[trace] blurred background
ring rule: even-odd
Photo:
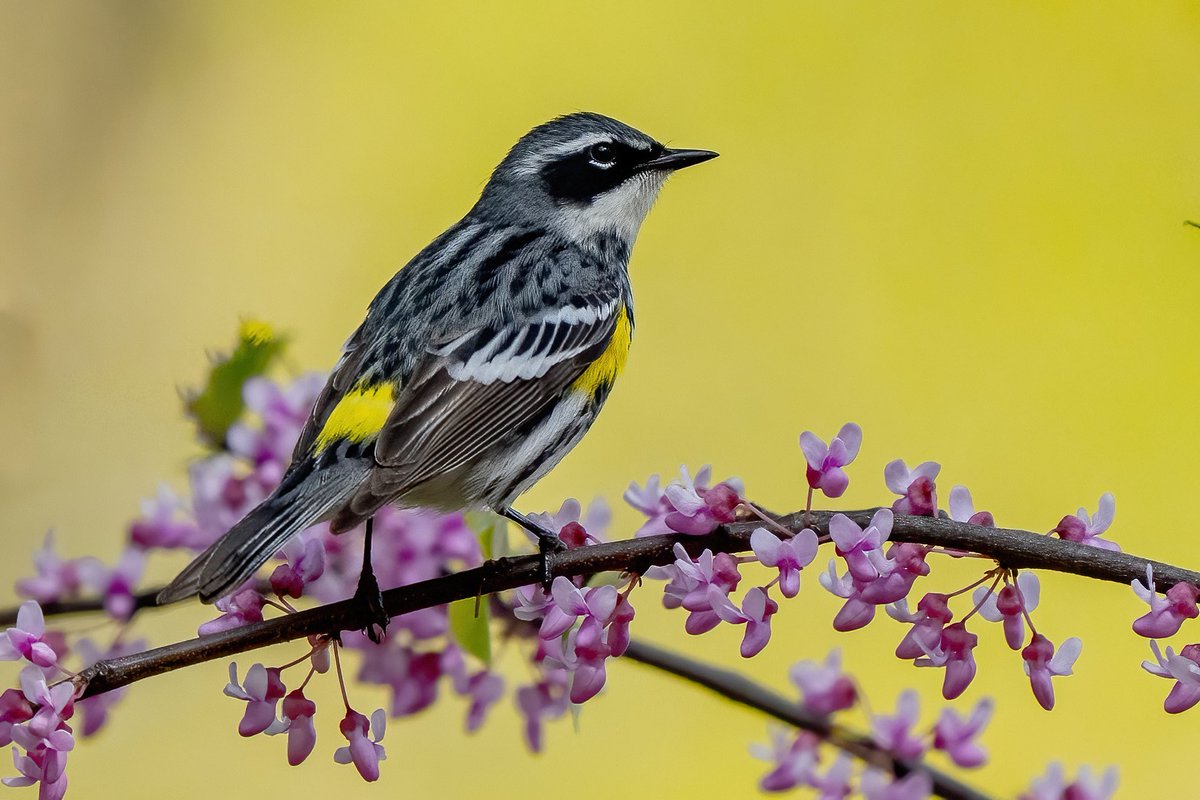
[[[523,501],[527,510],[556,508],[565,496],[614,500],[618,536],[638,522],[618,498],[629,481],[712,462],[717,476],[741,475],[752,498],[777,511],[801,507],[805,488],[797,435],[808,427],[827,439],[847,419],[862,424],[866,440],[842,508],[887,502],[881,467],[892,458],[941,460],[943,490],[964,482],[1002,524],[1042,531],[1111,490],[1119,507],[1112,537],[1129,551],[1200,566],[1187,506],[1200,477],[1196,407],[1200,231],[1182,223],[1200,216],[1200,7],[1194,3],[1006,4],[524,2],[5,2],[0,5],[0,427],[1,587],[31,572],[30,556],[52,527],[65,554],[115,558],[139,503],[163,480],[183,490],[186,461],[198,452],[176,394],[203,376],[206,351],[229,344],[239,319],[255,315],[292,334],[294,367],[327,369],[378,287],[416,251],[470,207],[493,165],[528,127],[580,108],[611,114],[675,145],[716,149],[722,158],[670,181],[632,256],[639,326],[627,373],[591,435]],[[71,755],[74,797],[433,796],[747,796],[765,769],[746,749],[768,737],[765,719],[632,663],[614,663],[605,694],[548,731],[546,753],[528,755],[509,699],[476,737],[463,737],[459,701],[389,727],[383,785],[372,788],[328,759],[338,732],[318,715],[319,749],[302,768],[287,768],[282,741],[235,735],[241,705],[221,697],[226,666],[218,662],[148,681],[127,696],[110,728]],[[1013,796],[1050,760],[1120,766],[1124,796],[1186,792],[1196,785],[1195,714],[1169,718],[1160,708],[1170,684],[1139,669],[1150,650],[1128,627],[1141,608],[1128,588],[1048,574],[1035,620],[1050,638],[1083,637],[1077,676],[1057,681],[1058,709],[1043,713],[997,627],[981,628],[980,675],[958,707],[990,694],[1000,701],[988,734],[991,765],[967,778],[999,796]],[[903,630],[888,619],[844,636],[829,627],[837,604],[808,573],[800,599],[783,605],[767,652],[745,666],[760,680],[787,690],[787,665],[840,647],[876,709],[890,709],[905,686],[920,689],[929,723],[940,706],[940,670],[918,670],[890,655]],[[690,639],[649,589],[640,602],[635,634],[736,667],[738,630]],[[206,612],[182,607],[138,621],[156,643],[189,636]],[[978,567],[939,564],[925,588],[948,591],[970,582]],[[357,706],[373,709],[384,697],[359,686]],[[167,578],[183,559],[153,564],[151,578]],[[1189,624],[1175,646],[1198,637]]]

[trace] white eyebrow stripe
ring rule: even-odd
[[[527,175],[536,173],[547,163],[563,156],[579,152],[586,148],[598,143],[617,143],[649,153],[650,146],[640,142],[631,142],[626,139],[611,133],[593,132],[581,135],[572,140],[541,149],[526,156],[515,168],[518,174]]]

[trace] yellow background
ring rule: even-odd
[[[175,393],[201,376],[204,350],[227,345],[240,317],[255,314],[293,332],[297,367],[327,368],[379,284],[471,205],[495,161],[531,125],[577,108],[607,112],[675,145],[717,149],[723,157],[671,180],[632,257],[639,323],[628,373],[590,437],[524,501],[530,511],[599,493],[615,500],[629,480],[712,460],[719,475],[740,474],[754,499],[781,511],[802,503],[801,429],[827,436],[851,418],[867,432],[845,507],[883,502],[882,465],[894,457],[943,461],[943,494],[960,481],[1004,524],[1041,530],[1110,489],[1119,501],[1114,537],[1128,550],[1198,566],[1192,503],[1200,474],[1196,404],[1200,231],[1181,224],[1200,215],[1200,8],[1193,3],[740,3],[728,5],[609,3],[8,2],[0,6],[0,431],[1,585],[29,572],[29,556],[52,526],[67,553],[116,556],[127,520],[161,479],[182,487],[186,459],[196,452]],[[606,694],[549,731],[543,756],[527,755],[508,699],[475,738],[461,736],[459,701],[389,727],[382,786],[368,786],[329,759],[337,737],[331,681],[323,685],[318,750],[301,769],[285,767],[283,741],[236,737],[237,703],[221,697],[224,663],[154,679],[129,694],[110,729],[71,755],[72,797],[459,796],[747,796],[763,769],[745,750],[767,736],[764,719],[633,664],[615,662]],[[1050,759],[1121,765],[1124,797],[1194,789],[1197,713],[1168,718],[1160,708],[1169,684],[1138,669],[1149,648],[1128,629],[1140,606],[1127,588],[1049,575],[1035,620],[1052,639],[1084,638],[1076,677],[1056,681],[1059,709],[1041,712],[997,628],[981,629],[980,674],[965,700],[991,694],[1002,701],[986,740],[994,761],[969,779],[1000,796],[1011,796]],[[787,665],[840,646],[879,709],[910,684],[936,699],[941,671],[915,669],[889,655],[903,630],[887,620],[848,636],[830,630],[835,603],[808,574],[800,600],[784,604],[768,651],[748,666],[759,679],[784,688]],[[651,587],[640,594],[636,634],[735,664],[737,631],[688,640]],[[140,622],[157,643],[190,634],[203,612],[181,608]],[[957,589],[977,566],[939,566],[926,588]],[[360,686],[354,700],[369,711],[385,698]],[[151,577],[164,578],[180,564],[160,560]],[[524,671],[512,653],[504,668],[516,680]]]

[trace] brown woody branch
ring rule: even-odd
[[[1045,569],[1122,583],[1143,577],[1147,563],[1152,565],[1160,592],[1181,581],[1200,585],[1200,573],[1124,553],[1116,553],[1027,531],[981,527],[942,519],[902,516],[896,518],[890,539],[973,552],[992,557],[1004,567]],[[331,634],[364,628],[370,622],[366,610],[349,599],[254,624],[97,663],[81,672],[74,680],[83,697],[100,694],[165,672],[316,634]],[[674,559],[672,548],[678,541],[694,556],[707,548],[717,552],[737,553],[748,550],[750,533],[762,523],[752,521],[729,524],[706,536],[664,535],[585,546],[555,556],[552,568],[553,575],[574,576],[609,571],[642,573],[651,566],[668,564]],[[541,566],[537,555],[505,558],[453,574],[384,591],[384,607],[390,616],[537,583]],[[795,531],[807,526],[824,535],[833,512],[815,511],[807,515],[802,512],[778,517],[780,525]],[[859,524],[865,525],[873,511],[846,512]]]

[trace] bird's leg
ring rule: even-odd
[[[526,516],[507,506],[496,510],[500,515],[516,523],[537,537],[541,559],[541,582],[544,589],[548,592],[553,578],[551,568],[553,555],[563,552],[567,549],[557,533],[552,532],[531,520]]]
[[[388,626],[390,619],[384,607],[382,595],[378,582],[373,570],[371,558],[373,527],[373,516],[366,519],[365,528],[363,563],[358,583],[353,599],[364,607],[368,615],[368,624],[363,632],[376,645],[381,642]]]

